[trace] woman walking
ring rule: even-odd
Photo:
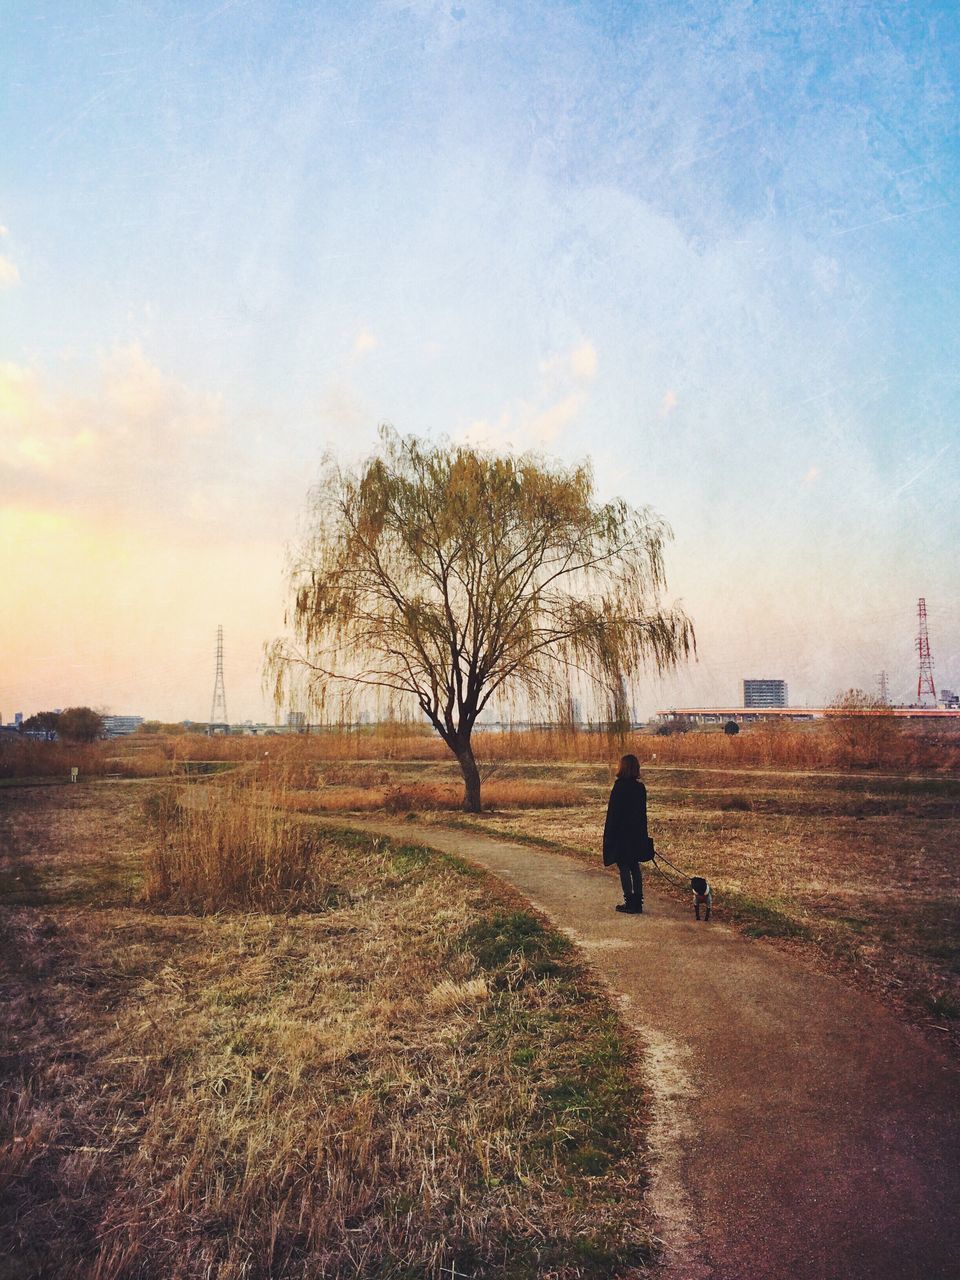
[[[622,756],[608,803],[603,836],[603,861],[605,866],[617,864],[624,895],[624,903],[616,907],[617,912],[632,913],[643,913],[643,889],[640,863],[650,859],[652,846],[647,827],[646,789],[640,778],[640,766],[636,755],[629,754]]]

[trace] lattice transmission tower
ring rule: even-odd
[[[877,675],[878,693],[878,699],[881,705],[889,705],[889,692],[887,671],[883,670]]]
[[[211,726],[215,724],[228,724],[223,671],[223,627],[219,624],[217,632],[216,672],[210,719]]]
[[[917,695],[918,703],[922,705],[925,695],[929,694],[936,706],[936,691],[933,673],[933,662],[927,628],[927,616],[925,598],[921,597],[918,601],[918,635],[915,643],[918,654],[919,664]]]

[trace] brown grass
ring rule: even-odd
[[[72,766],[79,769],[81,779],[111,775],[134,778],[160,776],[172,773],[172,754],[161,746],[148,750],[134,750],[127,744],[111,741],[79,745],[23,739],[0,741],[0,778],[37,778],[63,780],[69,779]]]
[[[426,782],[403,780],[389,786],[334,785],[316,791],[287,793],[284,804],[297,812],[327,813],[384,811],[390,814],[461,810],[463,802],[463,784],[459,782]],[[489,810],[504,808],[568,807],[580,804],[582,796],[577,788],[565,783],[547,783],[505,779],[487,782],[483,789],[484,807]]]
[[[139,900],[137,867],[156,839],[142,821],[139,788],[81,786],[7,791],[2,816],[8,894],[0,922],[14,946],[5,950],[0,1167],[0,1254],[19,1276],[240,1280],[258,1277],[440,1277],[455,1269],[469,1276],[617,1276],[649,1258],[636,1127],[642,1106],[632,1059],[610,1009],[563,938],[550,933],[491,882],[444,858],[374,842],[312,836],[316,875],[331,892],[297,914],[243,910],[184,915],[150,909]],[[203,809],[207,831],[231,829],[232,817],[213,818]],[[231,785],[217,788],[213,807],[232,807]],[[268,815],[252,810],[244,820],[259,832]]]
[[[846,722],[747,726],[735,737],[710,729],[663,737],[650,733],[631,733],[622,739],[605,734],[553,729],[476,733],[473,748],[482,763],[530,762],[614,764],[624,751],[632,751],[646,763],[707,765],[726,767],[782,767],[800,769],[871,768],[898,770],[960,771],[960,728],[936,725],[911,725],[884,719],[850,730]],[[453,757],[435,734],[396,728],[387,734],[377,729],[331,731],[291,737],[222,738],[186,737],[171,739],[177,759],[268,761],[272,773],[288,769],[290,785],[313,784],[315,773],[306,778],[297,771],[317,769],[331,763],[447,762]]]
[[[652,733],[632,733],[621,739],[604,733],[551,729],[477,733],[473,739],[477,758],[486,768],[507,763],[594,764],[612,768],[623,751],[633,751],[644,764],[668,764],[730,768],[761,767],[809,770],[864,768],[894,771],[960,772],[960,729],[951,725],[911,725],[881,718],[852,725],[846,721],[747,726],[735,737],[710,728],[662,737]],[[195,764],[245,765],[262,780],[296,789],[335,783],[338,768],[348,772],[365,766],[370,776],[358,785],[388,785],[394,768],[414,762],[444,765],[454,758],[436,734],[422,726],[399,725],[325,730],[307,735],[236,736],[175,735],[142,735],[81,747],[23,741],[0,741],[0,777],[68,777],[70,765],[80,765],[82,776],[116,775],[138,777],[178,773]]]
[[[176,793],[170,788],[148,796],[145,808],[156,829],[156,837],[144,859],[144,895],[147,901],[172,903],[183,909],[211,912],[228,907],[261,908],[269,910],[323,909],[328,903],[328,890],[310,833],[290,815],[283,792],[252,788],[245,779],[229,777],[218,788],[193,788]]]

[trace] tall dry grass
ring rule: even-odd
[[[483,768],[507,762],[614,765],[621,754],[630,750],[645,764],[802,769],[887,769],[893,771],[960,771],[960,729],[951,726],[903,724],[892,719],[747,726],[735,737],[710,729],[666,736],[637,731],[621,737],[560,727],[476,733],[474,751]],[[404,763],[452,763],[453,756],[433,731],[401,725],[335,729],[303,735],[246,736],[152,735],[75,747],[54,743],[0,741],[0,777],[68,776],[71,765],[78,765],[83,776],[143,777],[181,773],[198,764],[242,765],[262,782],[299,789],[321,785],[330,766],[356,770],[365,764],[380,771],[362,786],[390,783],[383,768]]]
[[[344,1280],[348,1277],[436,1280],[451,1276],[612,1280],[651,1260],[638,1128],[644,1103],[631,1052],[602,993],[585,975],[572,949],[488,879],[420,850],[360,839],[318,838],[312,852],[333,894],[298,914],[229,908],[203,915],[151,910],[119,893],[56,907],[55,876],[71,874],[71,832],[79,820],[108,834],[91,848],[107,884],[138,857],[121,833],[138,829],[136,795],[129,787],[23,790],[13,827],[33,824],[32,838],[17,845],[25,883],[37,849],[59,848],[57,867],[46,860],[29,905],[2,917],[14,946],[0,955],[6,999],[0,1003],[0,1031],[11,1050],[0,1062],[0,1259],[18,1259],[11,1275],[83,1280]],[[231,804],[231,787],[217,785],[214,806]]]
[[[843,770],[853,768],[863,769],[960,771],[960,730],[943,730],[928,726],[914,728],[883,721],[858,726],[853,733],[842,733],[831,722],[796,728],[778,724],[750,727],[733,736],[715,732],[694,731],[667,737],[643,736],[629,740],[632,748],[641,760],[649,763],[731,767],[752,767]]]
[[[40,741],[27,738],[9,739],[4,737],[0,741],[0,778],[69,778],[73,766],[79,769],[81,778],[109,776],[134,777],[162,776],[171,772],[173,754],[168,744],[152,743],[149,749],[131,750],[128,744],[116,741],[105,741],[88,744],[74,744]]]
[[[292,816],[285,791],[252,787],[248,779],[228,777],[218,786],[156,792],[145,800],[145,811],[155,827],[156,837],[144,860],[144,893],[146,900],[206,912],[235,907],[287,910],[325,904],[327,893],[315,854],[316,837]]]
[[[799,726],[780,724],[749,726],[731,736],[709,729],[663,736],[642,731],[619,736],[559,728],[475,733],[473,750],[482,766],[511,762],[612,765],[627,750],[647,763],[733,767],[765,767],[799,769],[868,769],[960,771],[960,729],[931,725],[906,725],[893,719],[853,727],[818,722]],[[452,762],[453,756],[437,736],[393,730],[387,735],[374,728],[266,738],[186,737],[171,740],[173,760],[218,760],[250,763],[262,778],[283,778],[291,787],[314,786],[324,765],[379,762]]]
[[[327,813],[384,811],[391,814],[427,812],[460,811],[463,805],[464,789],[461,783],[404,781],[391,785],[365,786],[346,784],[328,786],[308,791],[289,791],[284,802],[286,806],[299,812]],[[575,787],[561,783],[528,782],[520,780],[497,779],[485,783],[483,787],[484,810],[538,808],[569,808],[583,803],[582,792]]]

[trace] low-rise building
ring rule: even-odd
[[[136,732],[144,722],[144,718],[140,716],[102,715],[104,737],[111,739]]]

